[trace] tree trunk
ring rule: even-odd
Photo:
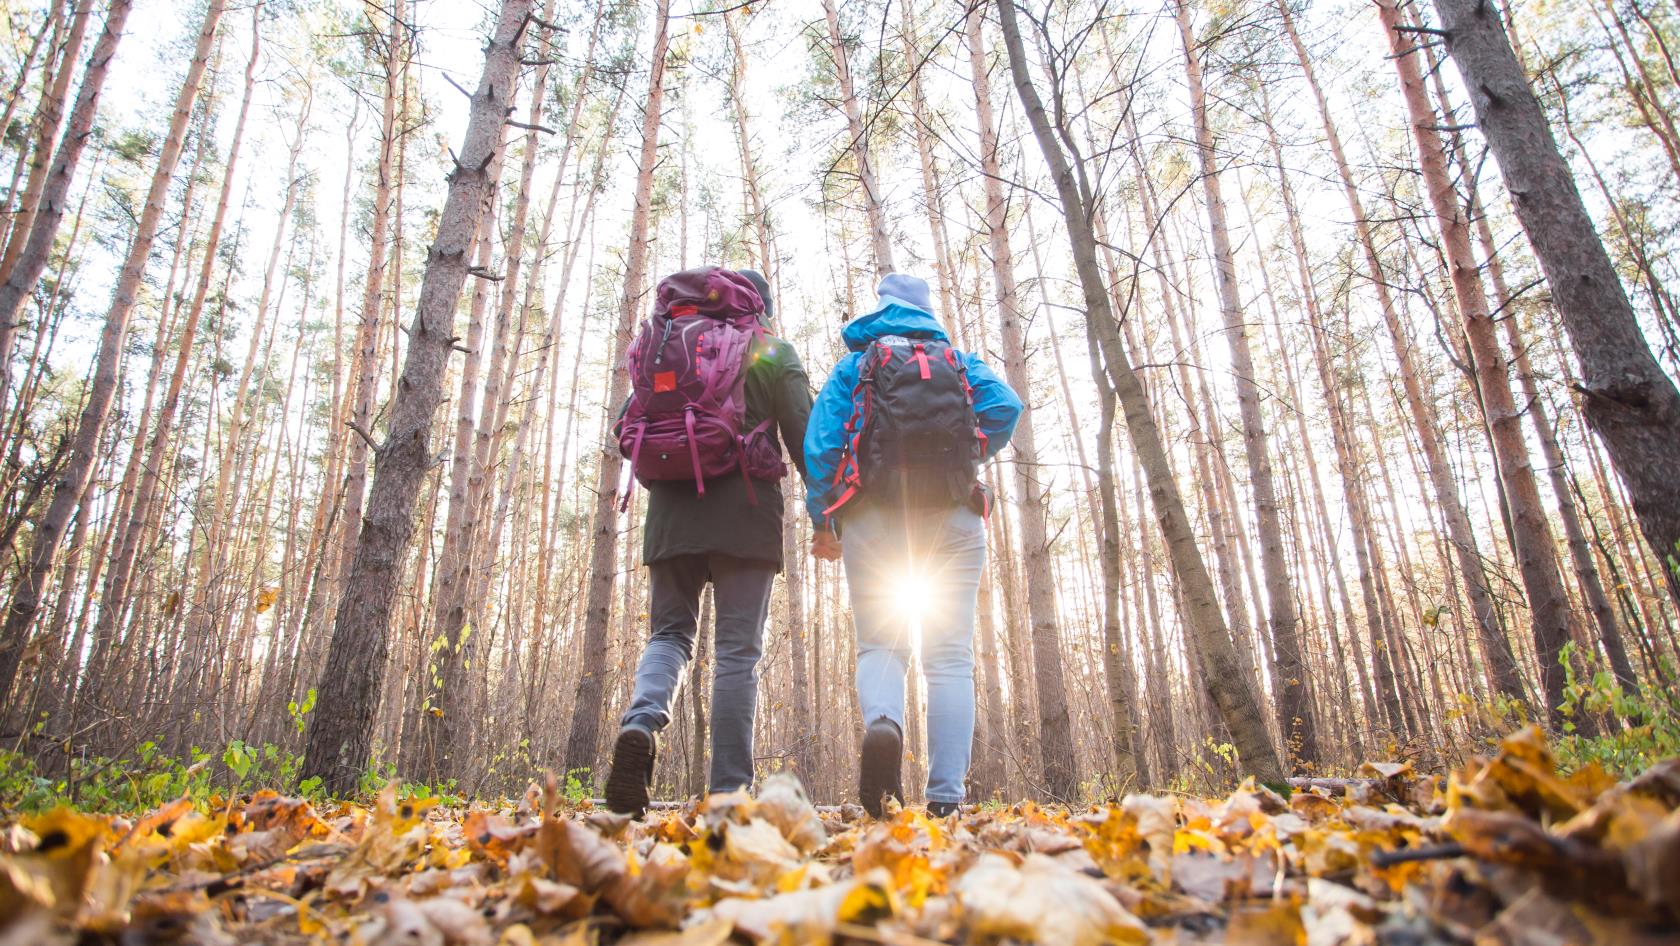
[[[1011,441],[1023,555],[1022,563],[1032,639],[1040,728],[1038,745],[1043,782],[1053,799],[1076,802],[1079,777],[1062,665],[1061,639],[1051,562],[1046,489],[1042,482],[1019,298],[1008,231],[1007,205],[1002,185],[996,125],[991,98],[979,7],[967,15],[967,36],[980,136],[985,195],[985,222],[997,303],[1005,376],[1024,404]]]
[[[41,61],[41,94],[31,124],[37,144],[22,145],[17,150],[5,201],[0,202],[5,217],[0,222],[0,246],[13,261],[22,241],[15,237],[27,235],[27,227],[18,225],[30,206],[27,200],[20,200],[13,206],[26,163],[31,164],[31,172],[47,163],[49,150],[58,130],[57,123],[62,116],[63,97],[68,91],[68,80],[85,31],[75,38],[75,53],[60,42],[64,35],[66,9],[72,7],[68,0],[53,0],[16,68],[17,72],[0,113],[0,128],[10,128],[14,117],[26,98],[24,91],[32,79],[37,56],[45,50],[46,54]],[[0,284],[10,276],[10,269],[0,257]],[[51,131],[45,134],[47,122],[42,120],[50,115],[53,123]],[[91,13],[91,6],[84,6],[77,14]],[[64,86],[62,90],[55,88],[62,77]]]
[[[1093,320],[1086,319],[1087,338],[1094,381],[1098,382],[1101,409],[1097,445],[1097,486],[1099,501],[1102,586],[1102,632],[1103,658],[1111,720],[1114,730],[1115,769],[1113,773],[1114,789],[1121,794],[1148,786],[1150,779],[1136,720],[1136,701],[1129,655],[1123,644],[1119,594],[1121,583],[1120,525],[1116,491],[1113,442],[1116,407],[1113,389],[1100,383],[1104,375],[1100,343],[1095,333]]]
[[[474,470],[472,447],[475,428],[474,410],[484,345],[484,318],[489,288],[487,279],[474,280],[463,362],[455,401],[456,421],[449,471],[449,492],[443,545],[439,554],[431,627],[422,647],[423,670],[418,683],[421,700],[413,706],[404,745],[405,771],[412,777],[430,782],[455,774],[450,765],[455,745],[442,734],[444,720],[471,712],[460,691],[465,656],[462,635],[467,593],[467,541],[463,525],[470,499],[470,481]],[[477,267],[484,272],[490,266],[495,207],[491,204],[475,237]],[[496,178],[502,155],[492,159],[492,179]]]
[[[834,0],[823,0],[823,4],[835,73],[840,90],[842,110],[846,116],[849,136],[848,149],[852,152],[871,233],[871,243],[877,279],[895,271],[891,241],[882,198],[869,153],[869,136],[854,89],[846,48]]]
[[[38,200],[30,207],[27,193],[7,247],[5,265],[7,275],[0,287],[0,407],[4,406],[10,381],[10,362],[23,309],[50,260],[54,243],[69,201],[69,193],[79,159],[91,137],[105,80],[121,39],[133,0],[111,0],[102,32],[85,67],[78,95]],[[83,0],[82,9],[77,12],[53,88],[45,90],[37,146],[44,153],[59,125],[59,108],[81,39],[92,0]],[[0,685],[10,674],[4,669],[7,658],[0,654]],[[14,258],[14,247],[21,247]]]
[[[563,771],[586,779],[595,777],[605,698],[610,622],[619,534],[618,500],[623,462],[614,445],[599,444],[600,460],[596,481],[590,573],[581,640],[581,669],[572,723],[566,743]],[[626,260],[625,281],[614,332],[612,375],[604,410],[611,414],[626,398],[630,381],[622,366],[639,310],[643,310],[648,262],[651,206],[664,91],[665,60],[668,46],[669,0],[657,0],[649,75],[649,91],[644,113],[638,170]]]
[[[1292,763],[1315,764],[1319,758],[1314,711],[1309,698],[1299,640],[1293,587],[1287,568],[1268,443],[1251,350],[1240,301],[1215,145],[1209,120],[1200,59],[1191,27],[1187,0],[1175,0],[1175,15],[1183,48],[1216,273],[1216,281],[1226,337],[1229,344],[1242,424],[1245,454],[1255,507],[1271,634],[1279,677],[1273,681],[1279,721]]]
[[[384,40],[385,52],[379,152],[368,239],[369,257],[360,307],[353,374],[355,379],[346,427],[355,435],[347,439],[339,547],[333,590],[341,596],[353,563],[365,501],[368,450],[373,436],[372,421],[380,371],[378,348],[382,317],[382,290],[387,277],[388,231],[393,214],[392,189],[401,185],[396,166],[399,138],[407,132],[399,130],[399,86],[404,80],[406,62],[402,57],[407,40],[400,15],[393,10]]]
[[[1083,174],[1083,165],[1066,155],[1027,71],[1027,59],[1012,0],[999,0],[997,6],[1014,83],[1035,136],[1051,170],[1064,211],[1072,250],[1089,318],[1094,318],[1108,376],[1123,409],[1133,446],[1148,478],[1152,504],[1168,548],[1187,612],[1187,629],[1200,651],[1204,687],[1230,730],[1244,766],[1265,782],[1283,779],[1285,769],[1267,733],[1259,703],[1248,687],[1232,684],[1242,678],[1241,665],[1218,608],[1210,577],[1198,548],[1150,406],[1119,337],[1119,326],[1108,299],[1090,226],[1092,203],[1090,188],[1075,177]]]
[[[1514,206],[1548,282],[1581,368],[1585,417],[1607,449],[1631,499],[1645,538],[1665,568],[1670,593],[1680,604],[1680,442],[1680,393],[1652,356],[1634,312],[1525,75],[1514,54],[1496,8],[1469,0],[1436,0],[1448,50],[1469,90],[1479,126],[1497,161]]]
[[[1510,507],[1514,545],[1528,601],[1549,718],[1556,724],[1562,722],[1557,709],[1563,703],[1564,670],[1559,662],[1562,648],[1569,639],[1567,599],[1559,579],[1554,545],[1521,431],[1519,415],[1470,242],[1468,223],[1447,167],[1447,156],[1409,36],[1398,31],[1399,11],[1393,0],[1379,0],[1379,9],[1410,116],[1422,175],[1439,228],[1491,435],[1499,474]],[[1671,484],[1670,496],[1680,496]],[[1673,454],[1680,462],[1680,445]]]
[[[1432,488],[1445,517],[1459,572],[1466,590],[1487,665],[1489,685],[1510,699],[1523,700],[1524,689],[1508,639],[1504,633],[1461,493],[1448,464],[1436,424],[1419,383],[1409,339],[1404,335],[1375,240],[1326,99],[1285,0],[1279,0],[1280,17],[1313,96],[1353,219],[1356,236],[1393,348],[1407,403],[1424,454]]]
[[[176,356],[169,383],[157,414],[135,496],[115,555],[106,572],[106,581],[95,626],[90,671],[90,698],[97,702],[104,693],[109,652],[128,598],[129,584],[163,474],[174,435],[175,421],[199,325],[209,293],[225,220],[231,202],[234,177],[256,81],[256,72],[261,50],[261,1],[252,6],[252,47],[245,74],[244,89],[218,197],[207,236],[194,292],[176,342]],[[156,356],[161,358],[169,340],[160,335]],[[207,583],[212,579],[207,573],[199,575],[200,582]]]
[[[445,366],[454,342],[455,309],[468,271],[468,253],[496,181],[489,174],[518,75],[521,41],[533,0],[504,0],[487,49],[484,71],[471,101],[468,125],[431,246],[413,321],[402,376],[394,393],[389,433],[377,450],[367,511],[319,686],[318,710],[309,719],[303,774],[320,776],[328,792],[350,792],[367,763],[384,672],[392,608],[414,524],[413,511],[422,481],[432,464],[430,434],[434,414],[441,399]]]
[[[118,277],[115,293],[101,334],[92,377],[73,438],[70,459],[55,481],[52,498],[37,524],[28,562],[15,587],[0,636],[0,698],[9,691],[66,527],[92,477],[105,424],[117,394],[119,367],[133,309],[185,140],[185,133],[226,0],[211,0],[202,21],[194,53],[178,95],[144,204]]]

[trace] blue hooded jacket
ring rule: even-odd
[[[840,333],[849,350],[831,372],[812,409],[804,442],[807,508],[817,528],[831,528],[825,512],[840,492],[834,481],[845,452],[845,425],[853,412],[852,395],[857,383],[861,353],[875,340],[889,335],[950,341],[946,332],[930,313],[884,296],[880,307],[847,323]],[[1023,405],[1014,391],[976,355],[960,351],[974,393],[974,407],[979,426],[986,436],[985,459],[989,459],[1004,447],[1014,430]]]

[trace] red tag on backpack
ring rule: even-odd
[[[656,373],[653,378],[653,388],[655,393],[666,393],[676,390],[676,373],[672,371]]]

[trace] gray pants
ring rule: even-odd
[[[692,656],[697,630],[701,592],[709,579],[713,585],[716,616],[712,697],[710,791],[727,791],[751,787],[753,780],[753,734],[756,700],[757,672],[770,592],[776,570],[775,565],[714,553],[677,556],[650,564],[650,639],[638,663],[631,703],[621,722],[659,731],[670,723],[671,709]]]

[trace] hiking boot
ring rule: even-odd
[[[888,719],[882,718],[870,724],[862,741],[859,790],[861,806],[873,817],[880,818],[883,812],[883,797],[889,796],[896,800],[901,799],[900,772],[902,757],[902,735],[899,726]]]
[[[959,812],[959,802],[928,801],[927,810],[929,816],[935,818],[946,818]]]
[[[641,817],[647,809],[656,752],[656,738],[650,730],[636,725],[627,725],[621,729],[614,744],[613,755],[605,792],[606,805],[612,812]]]

